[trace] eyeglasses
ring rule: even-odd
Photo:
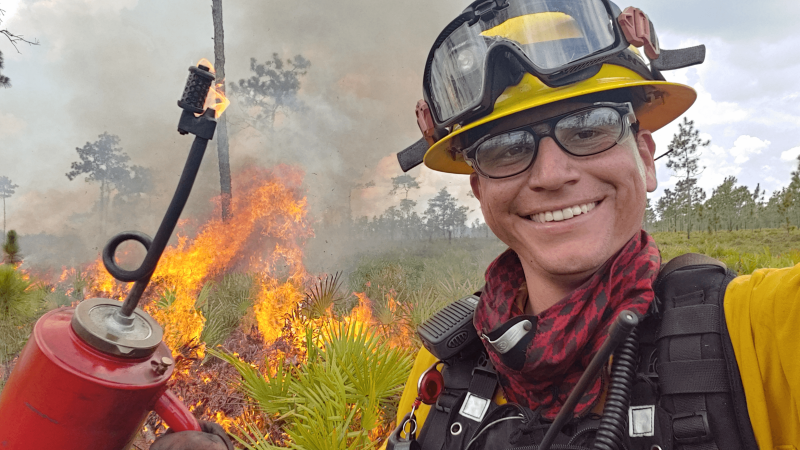
[[[636,122],[634,111],[631,103],[617,103],[599,102],[585,108],[513,129],[487,135],[461,151],[465,160],[476,172],[485,177],[495,179],[511,177],[526,171],[535,161],[539,144],[544,137],[552,137],[563,151],[577,157],[594,155],[610,149],[625,139]]]

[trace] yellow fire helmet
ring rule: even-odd
[[[704,46],[675,50],[660,49],[652,23],[639,9],[631,8],[621,11],[608,0],[484,0],[474,2],[439,35],[429,55],[423,78],[424,99],[417,104],[417,119],[424,138],[397,155],[400,165],[406,171],[422,162],[431,169],[450,173],[469,174],[474,170],[465,163],[459,151],[460,135],[479,126],[545,105],[592,94],[607,93],[611,96],[623,94],[633,99],[634,111],[641,128],[655,131],[683,114],[696,100],[696,92],[689,86],[665,81],[661,72],[701,63],[706,55]],[[650,61],[649,67],[636,48],[643,47]]]

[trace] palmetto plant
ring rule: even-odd
[[[253,275],[237,273],[226,274],[219,283],[208,282],[198,296],[194,307],[201,311],[206,320],[200,339],[205,343],[208,348],[212,348],[219,344],[223,343],[238,326],[242,318],[252,304],[256,293]]]
[[[406,350],[392,348],[373,331],[358,323],[334,322],[325,326],[317,343],[310,329],[306,334],[306,345],[309,350],[307,362],[298,366],[279,364],[277,372],[265,377],[254,367],[229,354],[211,350],[212,354],[234,365],[242,376],[241,391],[257,402],[265,414],[281,416],[287,423],[286,432],[290,440],[289,448],[297,450],[363,450],[375,448],[378,444],[371,439],[370,432],[378,426],[384,410],[390,407],[391,399],[400,392],[411,368],[411,356]],[[277,448],[256,430],[241,430],[245,435],[256,436],[248,441],[239,439],[240,443],[250,450],[263,450]]]
[[[303,311],[308,317],[313,319],[325,316],[336,307],[340,305],[347,297],[342,294],[340,289],[342,284],[341,276],[341,272],[336,272],[334,275],[328,274],[324,277],[317,280],[305,294],[305,300],[303,306]]]

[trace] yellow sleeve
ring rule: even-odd
[[[439,360],[423,347],[422,347],[417,355],[413,366],[406,383],[397,408],[396,426],[399,426],[405,415],[410,412],[417,395],[417,384],[422,373]],[[421,429],[430,409],[430,405],[421,404],[415,413],[418,423],[417,430]],[[385,450],[386,444],[385,441],[379,450]]]
[[[738,277],[731,282],[726,291],[724,306],[726,320],[740,372],[747,402],[748,412],[757,442],[760,449],[800,449],[800,264],[790,268],[757,270],[751,275]]]
[[[398,427],[406,414],[410,412],[417,395],[417,384],[420,377],[425,370],[439,360],[423,347],[419,352],[416,358],[408,379],[404,388],[400,401],[398,405],[396,423]],[[428,414],[430,406],[422,403],[415,413],[419,429],[421,428]]]

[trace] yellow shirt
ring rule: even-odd
[[[800,264],[790,268],[757,270],[752,275],[737,277],[727,287],[724,304],[726,320],[740,372],[747,402],[748,412],[759,449],[792,450],[800,447],[800,334]]]

